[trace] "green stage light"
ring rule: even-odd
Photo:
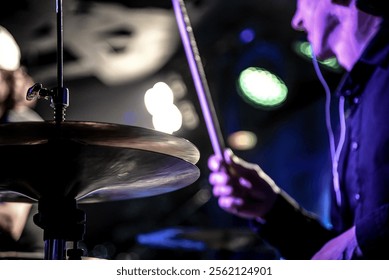
[[[298,41],[300,42],[296,42],[292,45],[296,53],[307,59],[312,60],[312,55],[313,57],[311,46],[309,42],[303,41],[304,42]],[[324,60],[318,60],[318,62],[328,69],[336,72],[340,72],[342,69],[337,60],[335,57],[334,57]]]
[[[288,90],[284,82],[278,77],[274,74],[264,69],[256,67],[250,67],[241,72],[239,77],[238,84],[239,91],[243,98],[248,102],[256,106],[268,107],[272,107],[277,106],[281,104],[285,101],[287,96]]]

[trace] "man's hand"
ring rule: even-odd
[[[342,234],[326,243],[312,258],[314,260],[349,260],[363,256],[358,244],[356,238],[355,230],[355,226],[354,226]]]
[[[259,221],[264,218],[273,206],[277,196],[280,190],[273,181],[258,165],[246,162],[236,156],[229,149],[224,152],[224,160],[212,155],[207,162],[211,173],[209,177],[209,181],[213,187],[213,194],[218,198],[219,206],[226,211],[243,218],[253,218]]]

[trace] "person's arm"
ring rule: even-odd
[[[0,230],[4,233],[2,234],[7,234],[11,237],[16,241],[19,239],[22,233],[28,216],[31,208],[31,204],[25,203],[12,203],[8,202],[6,203],[0,203]]]
[[[272,245],[278,249],[284,258],[291,259],[309,259],[329,240],[337,234],[324,227],[316,216],[306,211],[295,201],[279,188],[275,183],[258,165],[246,162],[233,154],[230,150],[226,150],[223,160],[215,157],[210,157],[208,164],[211,172],[209,181],[213,187],[213,193],[218,199],[220,207],[226,211],[240,217],[252,220],[259,234]]]
[[[328,242],[314,255],[313,259],[388,259],[389,243],[389,204],[385,204],[362,218],[356,220],[356,225],[346,231]]]
[[[265,217],[266,223],[260,223],[254,220],[251,223],[253,229],[271,245],[278,249],[283,258],[288,259],[309,259],[329,240],[337,235],[337,234],[324,226],[317,215],[307,211],[303,208],[285,192],[281,192],[278,197],[272,210]]]
[[[371,212],[356,222],[356,239],[360,248],[362,252],[363,257],[367,259],[388,259],[389,257],[389,204],[386,204]]]

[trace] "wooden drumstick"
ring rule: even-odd
[[[181,38],[183,44],[190,69],[200,104],[205,121],[208,132],[215,155],[220,156],[220,158],[224,158],[223,153],[225,146],[220,127],[206,78],[204,69],[194,36],[193,31],[187,11],[183,0],[172,0],[174,10]]]

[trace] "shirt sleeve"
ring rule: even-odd
[[[266,222],[262,223],[251,221],[252,228],[265,240],[271,245],[278,249],[283,258],[288,259],[309,259],[328,241],[337,235],[335,232],[325,227],[316,215],[305,210],[294,200],[284,192],[281,192],[278,197],[273,208],[265,218]]]
[[[389,204],[386,204],[373,211],[356,222],[356,235],[358,244],[363,254],[363,257],[367,259],[388,259],[389,245]]]

